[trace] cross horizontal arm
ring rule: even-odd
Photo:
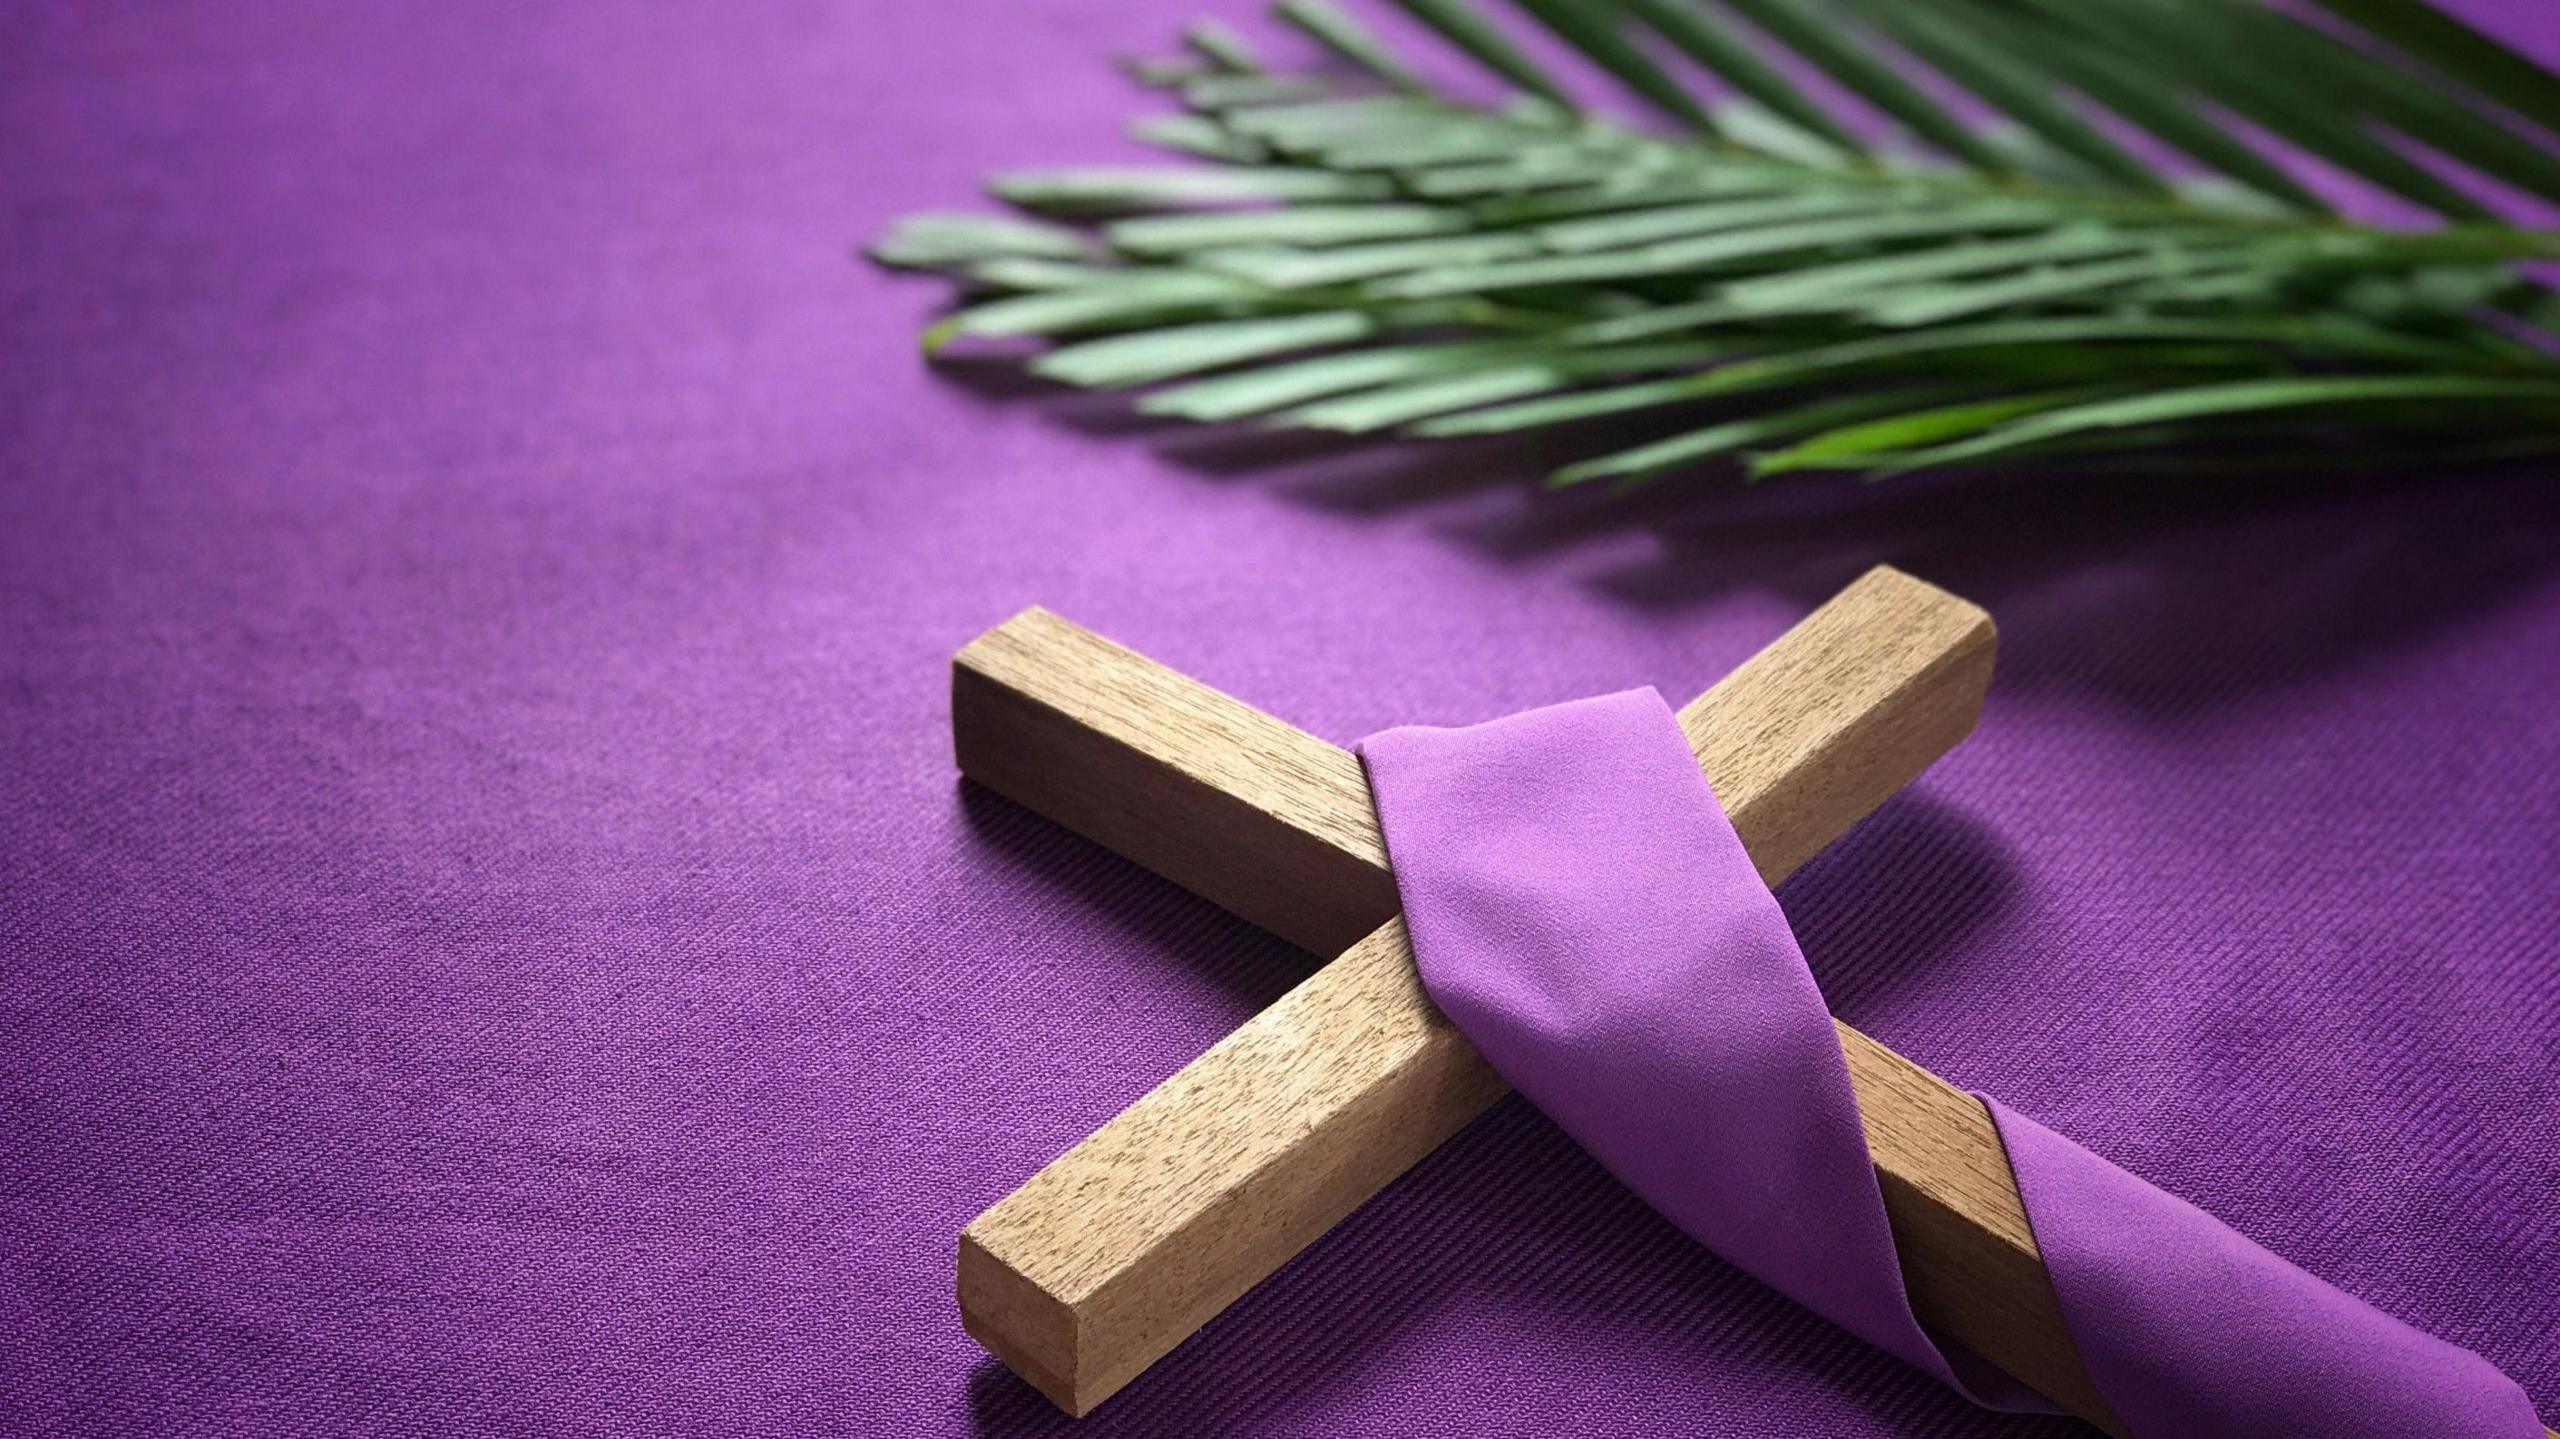
[[[1421,990],[1358,758],[1043,611],[1030,610],[978,638],[954,660],[954,724],[960,768],[971,777],[1315,952],[1342,955],[981,1215],[960,1239],[958,1286],[964,1323],[982,1343],[1072,1414],[1088,1411],[1507,1091]],[[1899,572],[1874,570],[1683,710],[1679,720],[1762,877],[1776,884],[1971,730],[1993,664],[1994,629],[1980,609]],[[1838,1027],[1915,1308],[1924,1321],[2109,1432],[2122,1432],[2090,1385],[2067,1335],[1995,1127],[1979,1103],[1846,1024]]]

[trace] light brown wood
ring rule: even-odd
[[[1397,896],[1358,757],[1036,607],[979,636],[954,658],[952,704],[956,754],[963,774],[1316,954],[1337,955],[1398,911]]]
[[[1357,758],[1036,609],[975,640],[955,661],[954,725],[963,772],[1311,949],[1348,951],[981,1215],[961,1236],[958,1283],[964,1323],[987,1347],[1071,1413],[1085,1413],[1506,1092],[1503,1085],[1421,992]],[[1681,712],[1682,724],[1762,875],[1774,885],[1970,730],[1993,665],[1993,628],[1979,608],[1883,568],[1856,583]],[[1845,1024],[1840,1032],[1915,1304],[1923,1319],[2104,1429],[2122,1432],[2091,1388],[2064,1329],[1995,1130],[1979,1103]]]

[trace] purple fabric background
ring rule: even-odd
[[[1994,1092],[2364,1297],[2491,1357],[2560,1419],[2560,490],[2537,474],[2433,481],[1704,486],[1617,508],[1509,483],[1539,457],[1494,448],[1368,453],[1138,429],[1094,405],[928,375],[911,339],[938,291],[851,264],[846,246],[901,209],[962,203],[983,169],[1106,155],[1131,98],[1098,57],[1162,40],[1195,2],[896,4],[10,6],[0,20],[0,1297],[0,1430],[12,1435],[1039,1434],[1067,1427],[960,1334],[949,1293],[951,1239],[966,1218],[1291,982],[1304,957],[951,776],[944,681],[949,652],[1023,603],[1046,604],[1339,741],[1401,721],[1455,723],[1638,683],[1691,694],[1873,561],[1892,560],[1990,605],[2003,623],[2002,674],[1979,735],[1783,895],[1837,1009],[1960,1083]],[[1515,1103],[1469,1132],[1077,1431],[1084,1435],[1659,1432],[2026,1437],[2067,1427],[1981,1414],[1708,1259]],[[2467,4],[2557,58],[2560,16],[2527,0]]]

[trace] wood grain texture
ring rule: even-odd
[[[961,773],[1316,954],[1337,955],[1398,911],[1398,900],[1358,757],[1036,607],[977,637],[954,658],[952,701],[955,747]]]
[[[1506,1088],[1422,994],[1357,758],[1036,609],[975,640],[955,661],[954,726],[963,772],[1311,949],[1350,944],[1338,958],[982,1214],[960,1239],[958,1286],[964,1322],[981,1342],[1072,1414],[1089,1410],[1498,1098]],[[1679,714],[1703,767],[1764,878],[1776,883],[1970,731],[1993,664],[1994,630],[1981,610],[1906,575],[1879,568],[1824,606]],[[1981,1104],[1845,1024],[1841,1037],[1915,1305],[1924,1320],[2111,1433],[2123,1432],[2090,1387],[2063,1325],[1995,1129]]]

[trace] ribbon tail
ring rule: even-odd
[[[2094,1385],[2135,1435],[2196,1439],[2256,1439],[2287,1434],[2422,1439],[2541,1439],[2543,1428],[2522,1388],[2480,1356],[2400,1321],[2290,1263],[2193,1206],[1986,1096],[2068,1325]]]

